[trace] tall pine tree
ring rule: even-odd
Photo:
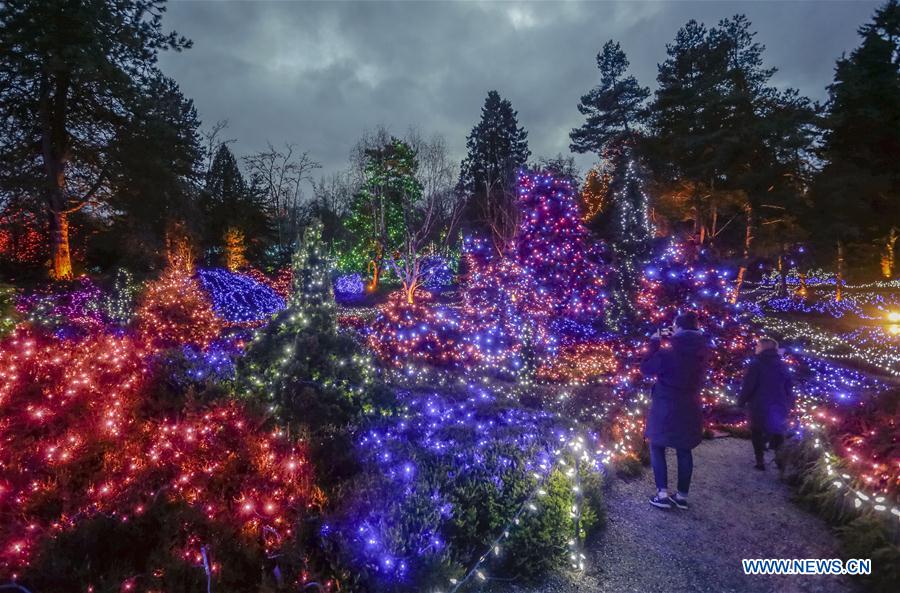
[[[813,237],[829,237],[831,255],[837,250],[841,265],[846,245],[878,241],[882,275],[892,277],[896,271],[894,255],[900,222],[900,2],[890,0],[877,10],[871,22],[860,28],[861,44],[849,55],[838,60],[834,82],[830,85],[825,140],[820,154],[827,163],[815,185],[815,201],[814,224],[827,232],[813,233]]]
[[[162,264],[165,250],[166,232],[170,223],[178,221],[199,223],[197,196],[198,168],[202,156],[197,133],[199,123],[193,103],[182,95],[175,81],[160,76],[150,84],[141,100],[141,118],[130,120],[120,131],[110,151],[116,166],[110,168],[109,178],[111,189],[109,204],[114,213],[109,228],[95,239],[94,244],[120,263],[127,259],[130,266],[141,265],[152,267]],[[100,254],[95,252],[91,255],[96,259]]]
[[[643,103],[650,96],[650,90],[646,87],[641,87],[634,76],[625,76],[629,63],[618,42],[609,40],[597,56],[597,64],[600,71],[600,83],[581,98],[578,108],[579,112],[586,117],[585,123],[579,128],[573,129],[570,134],[572,142],[570,147],[574,152],[583,153],[591,152],[600,155],[610,142],[627,139],[635,132],[640,120]]]
[[[503,253],[510,246],[518,224],[518,212],[516,204],[515,185],[517,171],[526,164],[530,153],[525,129],[518,126],[517,115],[509,100],[502,99],[497,91],[492,90],[488,94],[482,109],[481,120],[472,130],[467,139],[467,155],[462,162],[458,189],[469,196],[463,224],[466,231],[481,233],[489,237],[494,248],[499,253]]]
[[[216,152],[206,179],[201,202],[205,223],[203,234],[206,247],[217,250],[224,244],[227,233],[236,230],[242,232],[251,246],[251,254],[258,257],[271,235],[271,218],[252,184],[248,184],[241,171],[237,160],[227,145],[222,144]]]

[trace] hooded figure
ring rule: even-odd
[[[656,376],[657,380],[652,389],[650,410],[647,417],[645,435],[652,444],[679,449],[692,449],[701,443],[703,428],[700,392],[706,372],[709,355],[708,339],[700,330],[679,328],[670,340],[670,344],[664,347],[659,339],[651,339],[648,355],[641,364],[641,372],[645,375]]]
[[[687,499],[693,468],[692,449],[701,443],[703,427],[700,392],[706,374],[709,352],[707,337],[700,331],[697,314],[686,313],[676,318],[674,334],[664,346],[659,332],[651,338],[648,355],[641,364],[641,373],[657,378],[651,393],[651,403],[646,422],[645,435],[650,443],[650,456],[657,492],[650,500],[650,504],[658,508],[669,509],[673,506],[684,510],[688,509]],[[678,473],[676,494],[669,496],[666,457],[667,446],[676,449]]]
[[[757,353],[747,368],[743,379],[739,402],[740,406],[749,405],[751,427],[768,434],[784,434],[787,430],[787,420],[794,403],[791,376],[776,347],[767,345],[762,351]]]
[[[776,450],[782,442],[788,427],[787,420],[794,403],[794,399],[790,372],[779,354],[777,342],[768,338],[761,338],[757,343],[755,356],[746,370],[743,380],[739,400],[739,406],[749,405],[751,433],[757,465],[757,469],[764,469],[763,454],[767,440],[771,449]]]

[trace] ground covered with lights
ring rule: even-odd
[[[810,533],[782,533],[789,542],[829,532],[825,522],[842,527],[839,554],[873,559],[879,587],[896,580],[900,521],[900,452],[897,441],[900,359],[900,284],[896,281],[842,287],[841,300],[834,299],[834,277],[788,273],[788,292],[772,277],[745,283],[739,300],[733,292],[736,272],[670,239],[646,236],[618,250],[589,239],[567,181],[543,174],[523,174],[518,181],[523,218],[514,246],[502,257],[477,238],[467,239],[457,262],[436,261],[413,302],[403,290],[372,302],[359,275],[334,271],[315,229],[308,230],[290,268],[282,270],[200,268],[177,248],[160,277],[138,284],[127,273],[36,287],[4,289],[0,333],[0,574],[35,591],[186,591],[190,590],[467,591],[555,579],[614,578],[597,546],[619,525],[623,484],[640,484],[646,452],[641,433],[650,385],[637,371],[648,334],[684,310],[698,311],[716,352],[703,395],[709,436],[747,436],[745,415],[735,407],[737,386],[757,335],[780,338],[799,392],[785,459],[785,487],[772,499],[779,510],[800,501],[822,520],[791,507],[792,525],[810,525]],[[680,529],[704,520],[703,464],[698,465],[694,507]],[[706,454],[708,462],[751,468],[750,442],[740,441],[743,455]],[[656,514],[636,537],[658,539],[664,527]],[[623,211],[627,226],[646,228],[646,211]],[[738,545],[753,526],[734,523],[726,536]]]

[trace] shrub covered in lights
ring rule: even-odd
[[[0,414],[8,421],[0,423],[0,467],[4,468],[0,514],[0,575],[7,579],[14,573],[58,589],[47,579],[64,578],[66,586],[84,589],[100,583],[75,579],[97,577],[98,572],[110,568],[103,591],[130,590],[126,582],[109,582],[124,576],[109,564],[123,552],[95,539],[97,524],[104,517],[121,524],[141,523],[143,514],[159,504],[173,511],[164,513],[165,528],[137,539],[152,549],[143,560],[142,585],[150,586],[168,568],[183,572],[189,564],[202,573],[205,548],[217,579],[226,572],[250,586],[260,574],[259,569],[292,535],[292,524],[321,497],[313,485],[305,445],[276,430],[260,430],[261,420],[233,402],[183,408],[162,416],[148,413],[156,394],[149,391],[147,362],[156,352],[136,337],[97,334],[81,340],[65,340],[20,329],[0,342]],[[241,575],[222,565],[235,541],[214,539],[225,534],[239,535],[239,541],[259,542],[246,548],[256,568]],[[55,555],[82,545],[94,546],[61,559]],[[90,550],[98,555],[80,567],[72,564]],[[130,554],[122,562],[134,560]]]
[[[397,366],[412,364],[426,364],[445,368],[457,366],[463,359],[461,347],[461,327],[458,313],[449,306],[437,304],[423,294],[413,303],[408,303],[406,298],[398,292],[380,309],[368,332],[367,340],[370,347],[383,359]]]
[[[556,432],[552,415],[510,405],[481,390],[468,395],[409,393],[400,395],[407,405],[407,417],[382,421],[369,428],[360,439],[360,452],[366,469],[348,491],[352,494],[341,515],[329,524],[326,537],[341,550],[343,562],[362,577],[369,590],[390,591],[451,590],[451,579],[478,581],[486,574],[527,579],[565,565],[573,553],[577,555],[576,521],[582,538],[602,517],[602,495],[597,463],[583,449],[580,453],[568,448],[566,432]],[[574,461],[577,456],[580,466],[576,472]]]
[[[139,288],[130,272],[120,267],[116,272],[112,289],[105,293],[101,300],[101,307],[110,323],[121,326],[127,326],[133,319],[136,302],[139,292]]]
[[[146,338],[156,348],[179,347],[184,344],[206,345],[218,336],[222,328],[222,322],[215,313],[211,302],[188,267],[181,265],[169,265],[159,279],[149,282],[139,298],[135,318],[139,335]]]
[[[728,284],[729,271],[708,265],[692,262],[684,245],[672,242],[661,246],[656,254],[645,264],[639,290],[636,296],[636,308],[640,315],[635,326],[640,333],[665,323],[671,323],[680,310],[709,310],[711,314],[704,317],[717,322],[733,321],[741,311],[727,301],[731,290]]]
[[[21,316],[33,325],[49,331],[55,332],[59,335],[72,337],[82,335],[102,329],[107,321],[103,308],[103,292],[100,286],[89,278],[83,276],[63,285],[52,285],[22,296],[17,300],[16,307]]]
[[[153,393],[153,397],[145,400],[142,404],[142,410],[149,414],[169,414],[178,413],[185,407],[208,403],[227,397],[236,372],[237,359],[243,354],[239,339],[229,338],[216,340],[204,348],[189,344],[181,347],[161,351],[150,360],[149,368],[148,391]]]
[[[360,273],[351,273],[337,276],[334,280],[333,285],[335,298],[338,302],[347,304],[359,302],[365,297],[365,285]]]
[[[285,307],[284,299],[267,286],[248,276],[221,268],[197,270],[197,276],[203,288],[212,300],[213,309],[218,316],[228,322],[250,324],[261,322]]]

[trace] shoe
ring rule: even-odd
[[[649,499],[650,504],[658,508],[667,510],[672,508],[672,503],[670,497],[660,498],[658,494]]]
[[[757,463],[754,465],[754,469],[761,471],[763,471],[766,469],[764,463]]]
[[[669,501],[676,507],[682,510],[688,510],[689,507],[687,499],[676,496],[678,495],[669,496]]]

